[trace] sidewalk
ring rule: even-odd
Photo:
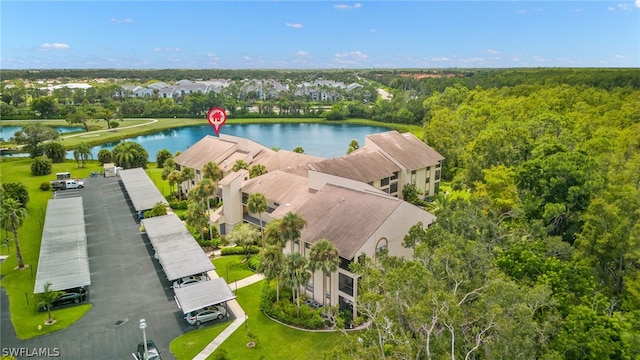
[[[228,307],[235,316],[235,320],[203,349],[199,354],[194,357],[194,360],[205,360],[211,354],[249,318],[235,299],[227,302]],[[234,290],[250,285],[251,285],[264,279],[264,275],[260,274],[256,274],[234,282],[228,285]],[[220,276],[214,271],[209,271],[208,275],[210,279],[217,278]]]

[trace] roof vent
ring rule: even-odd
[[[343,198],[345,197],[341,197],[340,202],[341,203],[343,203],[345,199]]]

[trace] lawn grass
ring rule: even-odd
[[[24,263],[30,266],[24,270],[16,270],[17,262],[15,254],[15,245],[12,234],[8,235],[11,239],[8,258],[1,265],[0,272],[3,276],[0,285],[7,291],[12,321],[18,338],[25,339],[55,331],[65,328],[79,319],[92,307],[88,304],[54,311],[53,315],[58,321],[54,326],[43,326],[42,330],[37,330],[37,326],[42,324],[47,317],[46,313],[38,313],[37,308],[38,298],[33,294],[38,262],[42,233],[48,200],[52,197],[52,191],[41,191],[39,187],[41,183],[48,182],[54,178],[56,172],[71,172],[73,177],[85,178],[93,171],[102,170],[97,161],[88,161],[86,168],[78,169],[75,161],[67,160],[63,163],[53,164],[52,174],[43,176],[32,176],[30,171],[31,159],[27,158],[4,158],[0,163],[0,172],[3,183],[20,182],[26,186],[29,192],[30,200],[27,206],[28,215],[18,232]],[[8,236],[3,231],[3,240]]]
[[[174,339],[170,344],[169,349],[177,360],[191,360],[207,345],[225,329],[232,322],[228,321],[221,323],[213,324],[202,329],[194,330],[189,332]]]
[[[245,257],[244,255],[228,255],[226,256],[219,257],[213,260],[213,264],[215,265],[218,276],[225,279],[228,284],[233,287],[232,283],[255,274],[256,273],[248,268],[247,263],[243,261]]]
[[[247,322],[230,336],[208,359],[215,359],[216,354],[221,348],[225,351],[229,359],[263,359],[267,360],[274,359],[322,359],[325,351],[333,347],[342,335],[338,332],[310,332],[293,329],[275,322],[268,318],[260,311],[259,307],[264,280],[257,283],[237,290],[237,300],[248,316]],[[257,347],[247,349],[246,345],[249,340],[247,336],[247,329],[257,337]]]

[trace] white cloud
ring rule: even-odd
[[[121,19],[112,18],[111,17],[110,22],[115,23],[132,23],[133,21],[133,20],[129,18],[125,18]]]
[[[167,59],[169,62],[178,63],[182,61],[182,60],[178,58],[169,58]]]
[[[450,61],[451,59],[447,57],[433,57],[432,56],[431,61],[438,62],[443,62]]]
[[[370,32],[375,33],[378,31],[374,28],[372,28],[371,27]]]
[[[635,2],[635,6],[640,8],[640,0],[636,0]]]
[[[633,5],[630,3],[620,3],[616,6],[620,9],[624,11],[629,11],[633,10]],[[637,7],[639,2],[636,0],[636,7]]]
[[[303,25],[299,23],[288,23],[287,21],[286,26],[294,28],[297,28],[298,29],[303,27]]]
[[[69,45],[65,43],[55,43],[49,44],[51,43],[47,43],[40,45],[40,49],[45,51],[50,50],[66,50],[71,49]]]
[[[243,60],[248,61],[252,60],[251,59],[250,57],[245,55],[244,57],[243,55]]]
[[[218,54],[208,53],[206,54],[209,59],[210,60],[214,61],[218,61],[219,59],[220,58],[216,55]]]
[[[177,52],[181,51],[180,48],[154,48],[153,51],[156,52]]]
[[[310,56],[310,53],[306,51],[301,50],[296,53],[296,56],[301,57],[306,57]]]
[[[355,3],[354,5],[342,4],[340,4],[334,5],[334,9],[339,10],[343,10],[358,9],[362,7],[362,4],[360,3]]]
[[[346,52],[338,53],[334,55],[334,62],[341,65],[359,65],[368,60],[369,56],[359,51],[354,51],[350,52]]]
[[[499,55],[500,53],[500,51],[493,49],[486,49],[485,52],[486,53],[493,55]]]

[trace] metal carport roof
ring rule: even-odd
[[[37,271],[34,289],[34,293],[42,293],[47,282],[51,283],[51,290],[62,290],[91,285],[83,204],[81,197],[66,198],[52,199],[48,201],[43,230]]]
[[[172,281],[183,277],[207,272],[215,269],[215,267],[209,258],[204,252],[176,214],[169,214],[167,215],[149,218],[141,221],[150,240],[161,264],[168,280]]]
[[[224,280],[223,278],[216,278],[211,280],[180,288],[175,289],[175,295],[178,305],[185,315],[189,312],[213,305],[225,302],[236,298],[228,284]]]
[[[134,169],[120,170],[118,173],[125,187],[127,193],[133,204],[136,211],[143,211],[151,209],[156,204],[160,202],[166,205],[169,204],[146,173],[143,168],[132,168]]]

